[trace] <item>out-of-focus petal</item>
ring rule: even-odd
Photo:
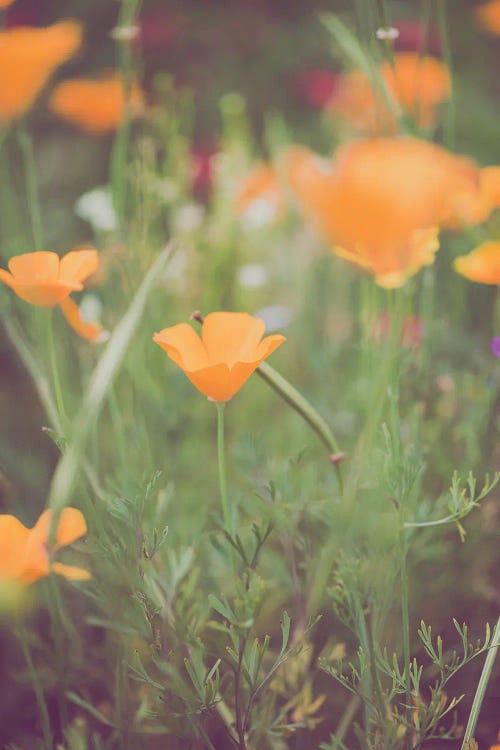
[[[97,343],[101,341],[106,337],[106,333],[99,323],[91,321],[87,321],[83,319],[78,305],[69,297],[68,297],[60,303],[60,307],[68,323],[79,336],[93,343]]]
[[[468,254],[464,256],[457,257],[453,264],[456,271],[469,280],[479,283],[496,285],[500,283],[500,241],[488,241],[482,243]]]
[[[99,263],[99,255],[98,251],[92,248],[69,251],[61,260],[59,275],[61,280],[81,283],[91,275],[97,271]]]
[[[54,562],[52,566],[52,571],[57,574],[63,576],[69,580],[82,581],[90,580],[92,577],[89,571],[81,567],[68,565],[58,562]]]

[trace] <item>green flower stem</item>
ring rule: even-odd
[[[281,375],[266,362],[262,362],[256,371],[283,399],[287,403],[307,422],[316,433],[329,451],[329,457],[335,468],[341,494],[343,491],[343,481],[340,463],[344,456],[341,452],[334,436],[327,423],[308,401]]]
[[[127,207],[127,178],[126,171],[127,167],[130,136],[130,109],[129,102],[133,81],[133,51],[130,39],[123,39],[119,42],[119,62],[124,84],[126,102],[124,116],[117,133],[111,156],[111,180],[112,194],[114,207],[120,222],[125,219]],[[117,26],[125,28],[133,26],[140,4],[140,0],[122,0],[120,13]]]
[[[467,750],[468,745],[473,737],[486,691],[491,675],[498,649],[500,645],[500,618],[499,616],[495,629],[491,644],[488,651],[480,678],[478,684],[463,739],[461,750]]]
[[[33,663],[30,648],[22,625],[17,631],[23,654],[27,667],[29,675],[35,695],[41,719],[45,750],[53,750],[53,741],[48,710],[43,690],[38,673]]]
[[[24,170],[26,197],[30,218],[34,245],[34,249],[38,251],[43,249],[43,228],[41,216],[35,160],[32,138],[24,122],[19,126],[18,135],[18,141],[22,153]]]
[[[232,535],[232,523],[229,506],[227,492],[225,456],[224,423],[225,402],[216,402],[217,414],[217,435],[218,457],[219,481],[223,519],[225,528],[228,533]]]
[[[453,150],[455,142],[455,108],[454,87],[452,74],[453,66],[449,33],[448,12],[446,4],[446,0],[442,0],[436,4],[439,30],[441,36],[443,47],[443,58],[449,72],[450,78],[450,99],[448,105],[446,118],[444,124],[444,142],[448,149]]]
[[[401,591],[401,604],[402,628],[404,675],[406,703],[407,708],[406,712],[409,716],[411,709],[411,691],[410,668],[410,636],[409,613],[409,598],[408,585],[407,562],[407,550],[405,532],[403,528],[400,532],[400,569]]]
[[[53,323],[52,308],[46,311],[46,329],[47,346],[49,357],[52,376],[53,386],[55,394],[59,420],[63,426],[67,423],[65,408],[58,368],[53,331]]]

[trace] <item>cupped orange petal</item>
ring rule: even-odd
[[[0,515],[0,580],[21,580],[24,567],[24,558],[23,551],[26,545],[30,531],[15,517],[8,514]]]
[[[57,67],[72,57],[80,45],[82,33],[80,24],[72,21],[62,21],[46,28],[17,27],[0,32],[0,123],[5,123],[22,115],[33,103]]]
[[[80,284],[97,271],[99,264],[99,255],[98,251],[92,248],[69,251],[60,261],[59,276],[61,281],[66,281]]]
[[[482,243],[468,254],[464,256],[457,257],[453,263],[455,270],[463,276],[471,281],[479,283],[496,285],[500,283],[500,241],[487,241]]]
[[[36,251],[38,252],[27,253],[17,256],[12,257],[8,263],[9,270],[17,281],[21,283],[48,282],[57,282],[59,273],[59,257],[55,252],[49,251]]]
[[[144,95],[137,81],[133,81],[129,91],[127,91],[125,82],[120,73],[113,71],[95,79],[73,79],[65,81],[55,88],[50,100],[50,106],[53,112],[63,119],[85,131],[95,135],[112,132],[120,126],[128,106],[130,116],[140,116],[145,110]]]
[[[153,340],[162,347],[173,361],[182,369],[186,371],[192,371],[207,367],[209,363],[208,354],[200,338],[191,326],[186,323],[180,324],[166,328],[159,332],[154,334]]]
[[[63,509],[59,517],[56,535],[56,540],[55,549],[69,545],[87,533],[87,527],[85,519],[81,511],[73,507],[69,506]],[[51,521],[53,514],[51,509],[44,510],[30,533],[32,538],[45,545],[48,541]]]
[[[265,324],[263,320],[244,313],[213,312],[206,316],[202,329],[202,340],[211,361],[224,361],[230,369],[237,361],[245,361],[253,359],[258,345],[265,331]]]
[[[83,320],[80,309],[74,300],[68,297],[60,303],[60,307],[68,323],[77,334],[83,338],[93,343],[99,343],[106,339],[107,333],[98,322]]]

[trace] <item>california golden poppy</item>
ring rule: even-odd
[[[14,0],[0,0],[0,9],[3,9],[9,7],[12,3],[13,5]]]
[[[480,283],[497,285],[500,284],[500,241],[487,241],[482,243],[468,254],[464,256],[457,257],[454,261],[454,267],[456,271],[469,280]]]
[[[137,82],[133,81],[127,98],[125,88],[125,83],[120,73],[112,71],[98,78],[92,79],[73,79],[64,81],[56,87],[50,99],[50,107],[58,116],[84,131],[94,134],[104,134],[116,130],[120,125],[124,117],[127,105],[131,116],[138,116],[144,111],[144,99],[142,91]]]
[[[0,268],[0,280],[12,288],[15,293],[23,300],[36,306],[47,307],[52,307],[63,301],[71,292],[83,290],[83,281],[96,271],[98,266],[98,252],[93,249],[70,251],[61,260],[56,253],[49,251],[40,251],[12,257],[8,263],[10,273]]]
[[[0,32],[0,124],[4,124],[22,115],[28,110],[42,90],[57,67],[72,57],[80,45],[82,33],[80,24],[72,21],[64,21],[45,28],[17,27]]]
[[[384,62],[379,70],[387,93],[397,110],[414,118],[421,127],[428,128],[434,124],[437,107],[450,96],[450,78],[448,70],[440,61],[432,57],[423,57],[416,52],[401,52],[395,54],[393,62]],[[361,70],[354,70],[339,77],[338,85],[330,104],[332,112],[340,116],[357,132],[388,134],[397,132],[397,117],[386,100],[382,91],[377,91],[366,73]]]
[[[332,242],[336,254],[367,269],[375,275],[377,283],[388,288],[399,287],[422,267],[432,263],[439,247],[438,236],[440,224],[453,214],[455,191],[470,185],[471,190],[479,184],[479,170],[469,160],[454,156],[438,146],[415,138],[396,137],[367,139],[345,144],[338,149],[331,164],[320,159],[306,148],[291,148],[285,156],[285,169],[291,186],[301,207],[327,240]]]
[[[500,0],[490,0],[478,6],[475,11],[478,21],[482,28],[496,35],[500,35]]]
[[[0,268],[0,280],[10,287],[24,301],[39,307],[53,307],[59,304],[67,320],[77,333],[91,341],[98,341],[103,332],[98,324],[83,321],[76,305],[68,296],[73,292],[82,290],[84,281],[98,269],[100,255],[93,247],[71,251],[61,258],[56,253],[49,251],[40,251],[12,257],[8,262],[9,272]]]
[[[226,402],[238,391],[263,360],[285,341],[285,337],[277,334],[262,338],[265,331],[265,325],[263,321],[246,313],[226,312],[215,312],[208,315],[203,322],[201,339],[190,325],[184,323],[165,329],[153,335],[153,339],[183,371],[196,388],[210,399],[219,402]]]
[[[44,511],[32,529],[25,527],[16,517],[6,514],[0,516],[0,581],[10,581],[24,585],[28,585],[54,572],[72,580],[89,580],[90,573],[82,568],[51,561],[51,556],[62,547],[67,546],[86,534],[87,530],[85,519],[80,511],[72,507],[66,507],[60,514],[56,535],[56,542],[52,550],[48,550],[48,543],[52,511],[48,510]]]

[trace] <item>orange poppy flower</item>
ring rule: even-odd
[[[86,534],[87,530],[85,519],[80,511],[68,506],[61,513],[56,534],[56,543],[52,549],[48,550],[48,543],[52,511],[48,510],[44,511],[32,529],[25,527],[16,517],[6,514],[0,515],[0,581],[10,581],[24,585],[28,585],[54,572],[72,580],[89,580],[90,573],[82,568],[51,561],[51,556],[62,547],[67,546]]]
[[[144,99],[142,91],[136,81],[133,81],[127,100],[124,79],[119,72],[111,72],[95,79],[73,79],[64,81],[56,87],[50,99],[50,107],[58,116],[76,126],[82,130],[94,134],[104,134],[116,130],[120,125],[124,117],[127,105],[132,116],[139,116],[144,110]]]
[[[285,197],[276,169],[272,164],[260,163],[253,168],[240,184],[235,194],[235,207],[238,214],[243,218],[259,225],[270,223],[278,220],[284,216],[286,204]]]
[[[80,24],[72,21],[62,21],[46,28],[18,27],[0,32],[0,124],[4,124],[22,115],[28,110],[42,90],[57,67],[72,57],[80,45],[82,33]]]
[[[263,321],[246,313],[224,312],[215,312],[208,315],[204,321],[200,338],[191,326],[184,323],[165,329],[153,335],[153,340],[163,348],[171,359],[179,366],[197,389],[213,401],[226,402],[238,391],[263,360],[286,340],[282,335],[271,335],[262,339],[266,326]]]
[[[389,288],[399,287],[423,266],[433,263],[438,244],[439,227],[445,219],[453,214],[455,190],[479,184],[479,172],[469,160],[453,156],[438,146],[415,138],[396,137],[367,139],[342,145],[334,156],[333,163],[324,162],[307,149],[298,147],[290,149],[285,157],[285,168],[291,186],[302,208],[326,239],[333,243],[336,254],[372,272],[380,285]]]
[[[450,77],[447,67],[434,57],[422,57],[416,52],[401,52],[394,54],[394,63],[385,61],[381,66],[380,71],[386,90],[396,107],[415,119],[420,127],[427,128],[434,124],[437,107],[450,96]],[[383,93],[375,90],[367,74],[361,70],[354,70],[340,77],[336,91],[331,101],[331,110],[347,122],[357,131],[369,133],[396,133],[398,129],[397,118],[385,99]]]
[[[62,259],[54,252],[40,251],[12,257],[8,262],[9,272],[0,268],[0,280],[10,287],[23,300],[36,306],[49,307],[60,305],[65,317],[77,333],[91,341],[98,341],[103,333],[102,328],[96,324],[83,321],[77,306],[69,297],[71,292],[82,290],[84,281],[97,270],[99,262],[98,252],[92,248],[69,251]]]
[[[500,241],[487,241],[482,243],[468,254],[455,259],[453,264],[456,271],[471,281],[486,284],[500,284]]]
[[[484,29],[496,35],[500,35],[500,0],[490,0],[490,1],[478,6],[475,12],[479,23],[482,27]]]
[[[0,9],[3,9],[9,7],[12,3],[13,5],[14,0],[0,0]]]

